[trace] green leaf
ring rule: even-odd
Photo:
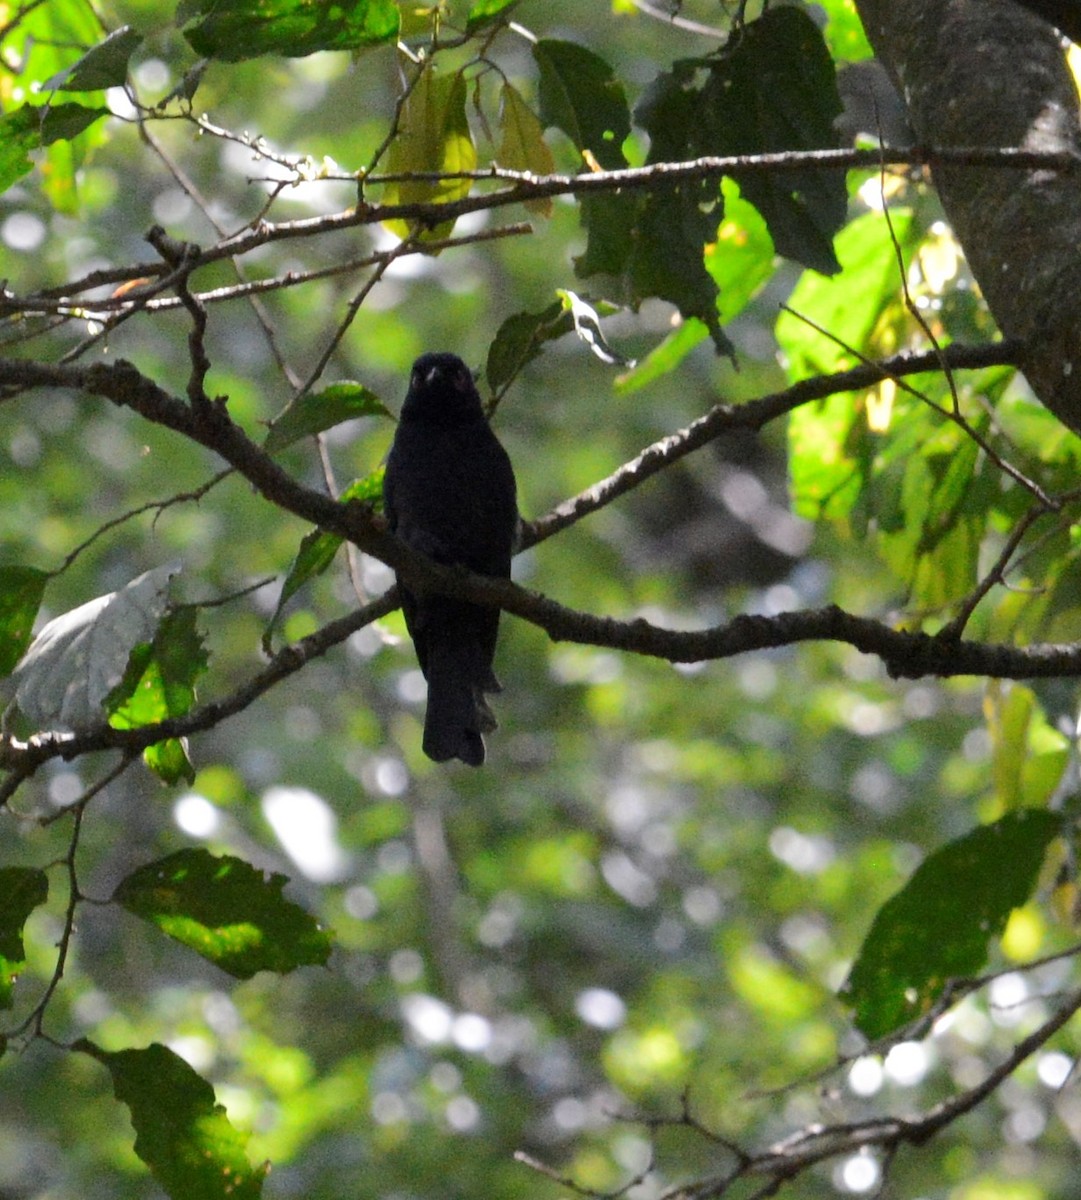
[[[545,343],[563,336],[574,328],[572,316],[561,301],[557,301],[537,313],[519,312],[504,320],[490,346],[486,366],[486,376],[489,389],[495,395],[514,379],[526,364],[541,354]]]
[[[341,536],[316,529],[305,535],[287,574],[277,605],[262,638],[262,647],[267,654],[271,653],[271,639],[286,603],[309,580],[324,572],[330,565],[344,541]],[[381,508],[384,468],[380,467],[369,475],[355,481],[343,490],[339,498],[342,502],[355,501]]]
[[[25,923],[33,909],[45,903],[48,895],[48,880],[45,872],[37,869],[17,867],[0,868],[0,1010],[12,1007],[13,985],[25,961],[25,953],[22,936]]]
[[[724,204],[716,180],[688,181],[647,193],[635,219],[628,269],[634,303],[653,296],[675,304],[685,319],[696,318],[708,328],[718,353],[733,354],[733,348],[720,326],[717,305],[717,286],[704,261],[705,246],[714,241]],[[650,136],[649,164],[686,158],[698,121],[698,97],[687,84],[693,76],[679,65],[673,72],[658,76],[636,108],[636,121]]]
[[[442,174],[473,171],[478,159],[466,115],[466,82],[460,71],[447,77],[437,74],[434,66],[429,66],[423,72],[402,107],[397,133],[391,145],[388,159],[389,173],[407,175],[422,173]],[[471,190],[473,180],[460,178],[436,181],[407,179],[386,184],[384,200],[387,205],[446,204],[464,198]],[[415,230],[417,223],[411,220],[394,219],[383,222],[387,229],[402,239]],[[450,232],[454,222],[444,222],[421,232],[421,240],[438,240]]]
[[[880,213],[866,213],[849,224],[837,238],[836,251],[844,273],[835,281],[809,271],[801,276],[787,303],[794,313],[783,312],[776,323],[776,335],[784,352],[789,379],[795,381],[813,374],[828,373],[854,366],[858,360],[847,347],[863,350],[886,305],[894,300],[900,287],[896,253],[886,224]],[[915,233],[909,210],[891,210],[892,229],[903,251],[910,247],[910,232]],[[802,316],[831,333],[830,338],[801,319]],[[859,304],[853,304],[852,296],[860,296]]]
[[[380,44],[391,44],[397,39],[400,21],[398,9],[393,0],[352,0],[347,4],[329,4],[314,0],[199,0],[195,6],[195,23],[185,28],[184,35],[197,54],[233,63],[267,54],[301,57],[320,51],[356,50]]]
[[[544,176],[555,172],[555,161],[543,137],[543,125],[516,90],[508,82],[502,87],[500,111],[501,138],[496,160],[502,167]],[[525,201],[526,208],[543,216],[549,216],[553,207],[551,197]]]
[[[188,752],[187,738],[168,738],[149,747],[143,753],[143,758],[148,768],[168,786],[173,786],[183,781],[190,785],[195,784],[196,770]]]
[[[898,286],[896,253],[880,214],[867,214],[854,220],[837,238],[837,250],[844,274],[834,281],[808,270],[802,275],[787,304],[794,311],[781,313],[775,327],[789,380],[796,381],[820,374],[829,374],[855,365],[858,357],[849,349],[865,351],[886,306],[895,301]],[[850,393],[836,395],[820,402],[801,406],[788,419],[789,466],[794,511],[810,520],[847,518],[864,495],[877,442],[869,430],[861,398]],[[911,214],[901,211],[892,214],[895,233],[903,249],[908,243],[912,225]],[[862,298],[860,304],[852,304],[853,294]],[[830,338],[816,326],[835,335]]]
[[[54,78],[72,64],[101,38],[101,24],[92,6],[82,0],[53,0],[44,4],[8,6],[10,19],[5,26],[5,47],[12,50],[20,46],[14,57],[7,60],[6,73],[25,96],[41,92],[45,81]],[[108,111],[98,106],[103,100],[101,93],[83,93],[88,112],[95,114],[90,120],[78,116],[78,106],[53,106],[53,110],[70,108],[72,112],[57,118],[55,124],[46,124],[41,142],[24,148],[19,161],[25,161],[25,150],[46,147],[40,159],[41,187],[52,207],[69,215],[77,213],[77,174],[91,148],[105,139],[105,125],[95,122]],[[13,180],[5,177],[11,167],[11,141],[0,131],[0,185],[7,188]],[[77,136],[73,132],[79,119],[88,121]],[[6,109],[12,93],[0,87]],[[16,179],[30,168],[17,170]],[[38,115],[35,120],[50,121]],[[1,127],[7,118],[0,118]]]
[[[842,108],[837,90],[834,66],[819,29],[802,9],[786,6],[769,9],[762,17],[745,25],[717,59],[709,60],[709,79],[702,90],[698,118],[700,144],[706,154],[733,155],[830,148],[838,145],[833,123]],[[765,218],[777,252],[828,275],[841,269],[832,247],[832,238],[844,224],[847,212],[847,191],[844,171],[810,169],[798,172],[734,173],[744,197],[756,206]]]
[[[1011,911],[1029,900],[1049,843],[1063,828],[1057,814],[1031,809],[1014,812],[975,830],[935,852],[920,865],[904,888],[886,903],[878,913],[840,995],[855,1013],[855,1024],[870,1039],[881,1037],[928,1013],[951,979],[967,978],[978,972],[986,961],[988,940],[1001,934]]]
[[[0,117],[0,191],[4,191],[33,169],[34,164],[29,157],[30,152],[59,141],[74,138],[95,121],[109,112],[104,108],[91,108],[73,103],[53,106],[26,104]]]
[[[304,965],[324,965],[330,953],[330,939],[309,914],[282,896],[287,877],[279,874],[265,875],[246,862],[231,856],[216,857],[203,849],[185,849],[139,868],[121,882],[112,898],[130,912],[152,924],[236,978],[248,979],[262,969],[284,974]]]
[[[469,11],[466,28],[468,34],[472,34],[502,18],[519,0],[474,0]]]
[[[207,670],[208,660],[205,645],[196,625],[197,610],[187,607],[166,613],[151,643],[142,643],[133,649],[124,677],[108,699],[109,723],[116,728],[139,728],[189,713],[195,701],[195,680]],[[145,762],[164,782],[171,785],[183,779],[192,784],[195,772],[182,739],[168,739],[144,751]]]
[[[392,417],[390,412],[374,392],[361,384],[351,381],[340,381],[316,393],[307,393],[292,402],[274,422],[264,443],[265,452],[273,454],[303,437],[314,435],[352,419],[368,416]]]
[[[110,87],[123,85],[127,79],[128,63],[131,55],[143,41],[142,36],[130,26],[124,26],[112,33],[80,58],[77,62],[43,84],[44,90],[83,91],[102,90]]]
[[[674,304],[685,319],[696,318],[708,328],[717,353],[732,355],[735,349],[721,328],[717,308],[717,287],[704,263],[704,247],[716,234],[718,213],[704,211],[683,188],[651,193],[637,218],[628,269],[635,302],[654,296]]]
[[[723,215],[712,243],[705,248],[705,266],[718,288],[717,311],[723,324],[734,320],[774,275],[776,268],[772,242],[765,222],[758,210],[742,197],[735,181],[725,178],[721,186],[724,202]]]
[[[802,405],[791,414],[788,425],[789,475],[793,509],[798,515],[811,520],[839,520],[849,516],[864,492],[873,454],[873,440],[862,411],[852,394],[837,394],[818,402]]]
[[[1033,690],[1018,683],[1004,684],[1000,681],[990,681],[984,705],[991,742],[991,770],[994,800],[1008,811],[1028,805],[1045,804],[1058,786],[1069,759],[1070,744],[1068,739],[1049,722]]]
[[[9,675],[23,655],[30,641],[32,630],[49,577],[47,573],[31,568],[19,566],[0,567],[0,678]]]
[[[878,532],[875,545],[900,580],[908,586],[914,607],[935,612],[966,595],[976,582],[979,550],[993,505],[1001,495],[997,472],[986,461],[976,442],[956,425],[945,422],[928,404],[907,395],[896,400],[888,432],[876,438],[877,447],[863,504],[867,515],[875,521]],[[978,428],[987,423],[985,418],[974,421]],[[947,395],[939,402],[949,404]]]
[[[584,158],[588,168],[618,169],[627,165],[621,146],[630,132],[630,115],[622,83],[603,59],[577,43],[546,39],[535,43],[531,49],[539,71],[540,120],[545,127],[558,127],[569,137]],[[580,198],[581,221],[589,236],[585,253],[575,258],[575,271],[581,278],[596,274],[622,274],[630,255],[637,202],[631,195],[587,195]]]
[[[128,1107],[135,1132],[134,1150],[172,1200],[258,1200],[268,1167],[253,1168],[245,1153],[248,1137],[230,1123],[222,1106],[216,1103],[213,1088],[181,1058],[163,1045],[154,1043],[145,1048],[108,1052],[82,1038],[73,1047],[93,1057],[110,1071],[116,1098]]]
[[[673,371],[693,349],[709,337],[709,331],[701,321],[693,319],[681,323],[648,354],[633,367],[621,375],[616,382],[615,389],[618,394],[628,395],[645,387]]]
[[[626,165],[621,145],[630,132],[630,117],[623,86],[606,61],[579,44],[544,38],[533,45],[532,52],[539,70],[540,118],[545,127],[554,126],[562,130],[580,151],[588,151],[603,169],[617,169]]]
[[[195,702],[195,680],[207,670],[208,660],[205,645],[197,627],[197,610],[193,607],[185,607],[166,613],[151,643],[142,643],[132,651],[124,678],[108,699],[109,723],[116,728],[131,729],[157,723],[172,717],[184,716]]]
[[[93,108],[73,103],[51,105],[45,108],[40,127],[42,144],[46,146],[59,141],[71,141],[101,117],[108,114],[108,108]]]

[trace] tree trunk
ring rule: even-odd
[[[857,6],[874,50],[903,92],[917,143],[930,147],[1015,147],[1077,154],[1081,166],[1081,120],[1077,91],[1055,29],[1010,0],[857,0]],[[991,168],[936,168],[934,178],[941,200],[974,274],[1003,333],[1026,343],[1024,371],[1037,396],[1070,428],[1081,433],[1081,173]]]

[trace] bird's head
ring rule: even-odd
[[[446,423],[477,419],[483,416],[482,404],[471,373],[463,361],[451,352],[426,353],[416,359],[412,369],[409,388],[401,414],[403,420],[416,419]]]

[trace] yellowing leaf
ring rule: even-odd
[[[554,173],[555,163],[550,150],[543,138],[543,128],[540,121],[513,86],[505,83],[502,90],[501,117],[502,136],[497,156],[500,166],[539,175]],[[550,197],[525,201],[525,208],[542,216],[549,216],[553,207]]]
[[[397,134],[389,150],[389,172],[394,175],[447,175],[475,170],[477,161],[476,151],[466,117],[466,83],[460,72],[448,77],[436,75],[434,67],[427,67],[402,106]],[[447,204],[465,197],[471,188],[473,180],[460,178],[433,180],[429,178],[406,178],[388,184],[384,197],[386,204],[401,205]],[[425,227],[422,221],[414,219],[390,219],[383,223],[389,231],[403,238],[421,227],[420,240],[432,240],[446,236],[453,225],[453,221]]]

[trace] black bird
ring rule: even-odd
[[[461,359],[451,353],[428,353],[416,360],[385,471],[384,500],[390,529],[412,547],[438,563],[465,566],[474,572],[508,578],[518,522],[515,477],[507,454],[489,426],[471,374]],[[500,610],[409,588],[399,579],[405,620],[429,688],[423,740],[424,753],[439,763],[454,758],[477,767],[486,759],[482,734],[497,727],[484,694],[501,690],[492,668]]]

